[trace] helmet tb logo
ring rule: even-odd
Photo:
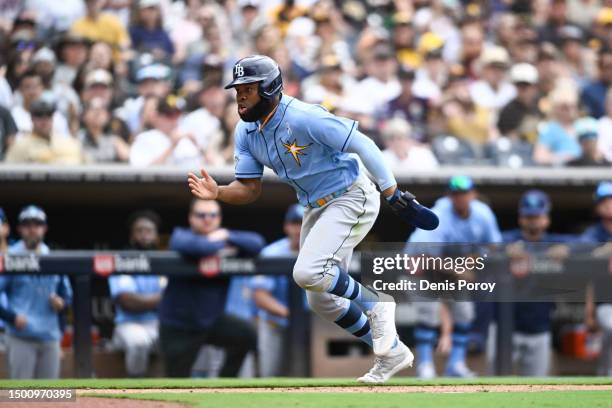
[[[236,78],[244,76],[244,69],[242,65],[238,64],[236,64],[234,68],[234,74]]]

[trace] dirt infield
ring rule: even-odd
[[[242,388],[238,387],[212,388],[186,388],[156,389],[82,389],[77,391],[77,396],[84,395],[98,395],[113,394],[117,395],[139,393],[261,393],[265,392],[272,393],[329,393],[333,392],[340,393],[467,393],[490,392],[523,392],[554,391],[612,391],[612,385],[602,385],[590,384],[584,385],[562,384],[555,385],[537,384],[529,385],[449,385],[439,386],[435,385],[429,386],[359,386],[349,387],[343,386],[333,387],[325,386],[303,387],[256,387]]]

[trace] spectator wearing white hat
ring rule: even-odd
[[[588,167],[610,166],[610,162],[606,160],[602,153],[598,148],[597,142],[598,136],[598,121],[591,117],[587,117],[576,120],[575,124],[576,134],[582,150],[581,156],[567,163],[569,166]]]
[[[538,71],[533,65],[526,63],[521,63],[513,65],[510,72],[510,77],[517,90],[517,96],[511,101],[503,107],[499,115],[497,126],[501,135],[515,139],[525,140],[534,143],[537,137],[539,123],[542,119],[542,115],[537,105],[538,97]]]
[[[429,147],[421,144],[412,138],[411,134],[412,130],[410,124],[404,119],[396,117],[385,122],[382,132],[382,139],[386,148],[382,152],[386,162],[390,165],[393,170],[407,171],[432,170],[438,168],[438,162]]]
[[[505,79],[508,66],[510,62],[508,52],[504,48],[497,46],[492,46],[484,49],[480,59],[481,67],[481,80],[476,81],[470,85],[470,94],[476,105],[496,111],[498,111],[516,96],[516,87]]]
[[[138,95],[125,101],[123,105],[115,111],[116,116],[126,123],[132,136],[144,129],[143,124],[143,110],[146,98],[155,97],[162,97],[168,94],[171,90],[170,81],[169,82],[171,72],[170,68],[162,64],[151,64],[143,67],[138,70],[136,77]]]
[[[57,107],[57,109],[68,121],[71,135],[74,135],[78,129],[78,117],[80,113],[80,102],[77,94],[71,85],[61,82],[53,82],[57,61],[54,52],[49,48],[43,47],[33,55],[32,64],[33,69],[41,76],[45,94],[51,95]]]

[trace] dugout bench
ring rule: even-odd
[[[290,274],[295,260],[291,258],[250,259],[209,257],[196,261],[189,261],[170,251],[141,252],[137,251],[57,251],[47,255],[0,255],[0,274],[29,274],[36,273],[69,275],[73,286],[73,351],[74,377],[89,378],[94,376],[91,334],[92,321],[91,304],[91,280],[94,274],[106,278],[114,274],[136,274],[178,276],[229,277],[239,275],[270,274]],[[330,352],[322,337],[311,338],[311,316],[303,306],[303,291],[292,282],[290,289],[290,316],[287,358],[291,363],[288,375],[303,377],[328,374],[319,371],[312,373],[310,361],[316,361]],[[500,316],[497,333],[496,375],[508,375],[512,374],[512,354],[513,310],[512,303],[499,303]],[[595,258],[582,254],[566,260],[565,265],[567,276],[582,279],[598,279],[605,282],[603,288],[609,288],[612,277],[612,261],[607,258]],[[362,349],[350,344],[350,336],[338,336],[340,343],[345,342],[346,346],[354,349],[349,353],[356,360],[344,360],[341,364],[352,366],[361,364],[367,369],[371,363],[371,357],[364,354]],[[488,261],[503,271],[507,270],[507,260],[502,257],[492,257]],[[351,274],[358,274],[360,267],[360,254],[356,253],[350,268]],[[323,333],[330,330],[328,322],[317,322],[317,333]],[[511,290],[510,282],[512,278],[508,273],[506,291]],[[558,298],[568,300],[567,295],[560,291]],[[579,301],[574,297],[570,301]]]

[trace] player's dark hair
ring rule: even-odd
[[[130,231],[131,231],[134,225],[138,220],[142,219],[146,219],[154,223],[158,232],[161,227],[161,217],[153,210],[146,209],[144,210],[140,210],[132,213],[128,218],[127,225]]]
[[[30,67],[24,72],[19,76],[18,82],[18,86],[21,86],[22,82],[27,78],[36,77],[40,78],[42,83],[42,76],[32,67]]]

